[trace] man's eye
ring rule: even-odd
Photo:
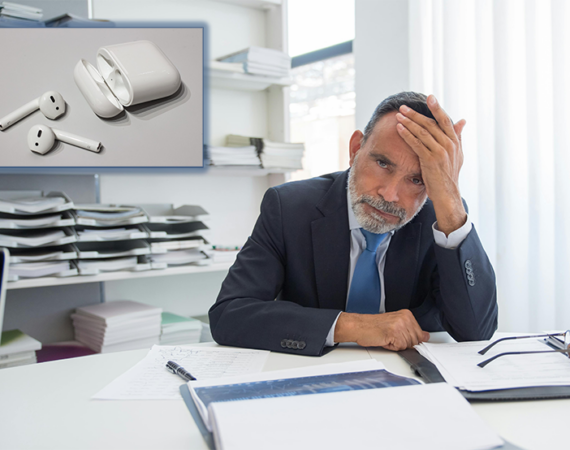
[[[383,161],[378,160],[377,162],[380,167],[382,168],[386,168],[389,166]]]
[[[413,183],[417,185],[423,185],[423,180],[419,178],[413,178],[411,179],[412,183]]]

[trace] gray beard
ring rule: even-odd
[[[354,166],[349,170],[348,184],[349,196],[352,209],[356,219],[362,228],[372,233],[381,234],[397,230],[401,228],[414,218],[425,204],[425,201],[409,219],[406,219],[407,214],[405,209],[398,206],[392,202],[387,202],[381,195],[374,197],[366,194],[358,195],[356,189],[356,179]],[[394,224],[387,222],[385,218],[373,212],[368,213],[364,208],[365,203],[379,210],[398,217],[400,222]]]

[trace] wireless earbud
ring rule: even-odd
[[[56,119],[65,113],[66,105],[62,95],[55,91],[48,91],[40,97],[30,102],[4,117],[0,121],[0,130],[4,130],[28,115],[39,109],[46,117],[53,120]]]
[[[102,148],[102,144],[96,141],[58,130],[42,125],[34,125],[28,133],[28,146],[31,151],[41,154],[44,154],[51,150],[57,140],[94,152],[99,152]]]

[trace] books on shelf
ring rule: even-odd
[[[79,308],[71,316],[75,332],[75,339],[95,351],[102,353],[135,349],[149,347],[158,343],[161,332],[162,309],[130,300],[119,300],[91,305]]]
[[[289,169],[293,170],[302,169],[302,160],[304,153],[304,143],[284,143],[271,141],[267,139],[250,137],[237,135],[228,135],[226,139],[226,143],[229,147],[244,145],[248,142],[252,145],[256,146],[263,167],[267,169]]]
[[[42,349],[42,344],[35,339],[19,330],[10,330],[1,332],[0,345],[0,368],[12,367],[36,363],[36,351]]]
[[[291,60],[290,56],[283,52],[278,50],[254,46],[251,46],[246,49],[224,56],[217,58],[217,61],[234,64],[241,63],[245,73],[265,76],[278,77],[289,77],[291,66]]]
[[[202,322],[194,318],[181,316],[170,312],[162,312],[161,332],[160,339],[160,345],[175,345],[196,343],[200,342],[200,338],[202,331]]]

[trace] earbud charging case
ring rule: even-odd
[[[108,118],[116,116],[126,107],[166,97],[173,94],[179,89],[181,82],[180,73],[159,47],[150,41],[137,41],[127,43],[108,46],[99,49],[97,55],[97,69],[91,64],[82,58],[74,68],[74,79],[81,92],[95,113],[101,117]]]

